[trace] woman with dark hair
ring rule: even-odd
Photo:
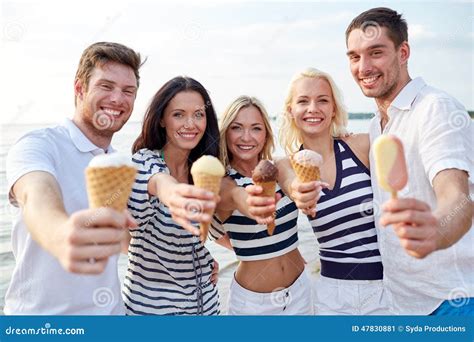
[[[201,244],[198,237],[200,231],[192,224],[198,222],[210,222],[212,213],[216,205],[217,197],[209,192],[194,186],[190,174],[190,169],[193,162],[203,155],[219,156],[219,134],[216,114],[206,89],[196,80],[186,77],[176,77],[166,83],[155,95],[145,115],[142,131],[133,146],[133,161],[138,169],[137,177],[129,201],[128,208],[139,225],[138,229],[131,231],[131,240],[128,251],[129,262],[124,284],[124,299],[128,315],[154,314],[163,315],[208,315],[219,314],[219,306],[217,289],[214,283],[214,261],[207,249]]]

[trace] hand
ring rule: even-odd
[[[257,185],[250,185],[245,188],[248,195],[247,200],[247,204],[249,207],[249,211],[252,216],[252,218],[256,220],[258,224],[268,224],[274,222],[275,218],[276,204],[281,198],[280,194],[276,193],[274,197],[270,197],[262,196],[263,188]]]
[[[170,198],[168,205],[171,214],[174,221],[192,234],[198,236],[200,235],[200,230],[190,223],[193,221],[203,223],[210,223],[217,203],[220,199],[218,195],[215,195],[211,192],[191,185],[180,183],[175,186],[174,191]]]
[[[402,199],[392,199],[386,202],[383,206],[384,213],[379,221],[382,226],[392,225],[394,231],[399,238],[401,244],[407,253],[417,258],[423,258],[438,249],[438,242],[440,238],[440,229],[438,220],[433,214],[429,206],[424,202],[411,198],[404,198]]]
[[[214,260],[212,268],[211,277],[211,282],[215,285],[217,285],[218,279],[219,265],[217,261],[215,260]]]
[[[330,186],[328,184],[320,181],[314,181],[306,183],[302,183],[295,177],[290,186],[291,193],[290,197],[291,197],[295,204],[304,214],[309,216],[316,217],[316,205],[320,197],[322,188]]]
[[[136,227],[137,225],[129,213],[121,212],[108,208],[100,208],[98,209],[88,209],[76,212],[67,218],[63,224],[59,227],[58,232],[53,240],[53,244],[51,248],[52,253],[59,261],[65,270],[73,273],[88,274],[99,274],[104,271],[110,256],[120,253],[122,244],[129,234],[127,227]]]

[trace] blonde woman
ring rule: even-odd
[[[228,172],[226,191],[220,195],[222,199],[217,208],[218,224],[214,222],[211,229],[211,234],[221,244],[233,250],[240,262],[230,287],[229,300],[229,315],[297,315],[312,314],[310,279],[306,273],[304,260],[298,250],[297,220],[298,210],[294,203],[277,187],[277,198],[281,198],[274,209],[276,226],[273,235],[268,235],[266,224],[259,224],[250,217],[246,203],[247,194],[244,188],[252,184],[251,173],[261,159],[270,159],[274,144],[272,131],[266,110],[255,97],[241,96],[230,104],[221,119],[220,135],[221,139],[221,158]]]
[[[369,138],[367,134],[346,135],[348,116],[342,101],[342,97],[332,78],[326,73],[312,68],[296,74],[291,82],[285,104],[283,122],[280,131],[280,141],[287,154],[291,155],[301,149],[313,150],[322,156],[324,163],[320,170],[322,179],[327,183],[325,189],[317,182],[301,184],[296,178],[288,189],[297,206],[307,214],[319,244],[321,267],[321,274],[315,285],[315,312],[322,315],[345,314],[389,314],[390,310],[386,306],[385,293],[382,285],[383,269],[378,245],[373,213],[373,198],[369,167]],[[289,177],[292,172],[287,159],[279,161],[279,169]],[[251,215],[262,216],[262,208],[249,209]]]

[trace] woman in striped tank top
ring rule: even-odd
[[[270,159],[274,144],[272,132],[267,113],[260,101],[253,97],[241,96],[231,103],[221,118],[220,136],[221,140],[221,159],[226,167],[231,180],[227,180],[217,210],[217,216],[220,222],[213,222],[210,233],[221,244],[233,250],[240,262],[231,284],[229,296],[229,315],[304,315],[313,313],[311,301],[311,282],[305,270],[304,260],[298,250],[297,220],[298,210],[293,202],[277,187],[277,197],[282,197],[274,209],[276,226],[273,235],[268,234],[266,224],[257,224],[248,212],[246,202],[247,194],[243,188],[252,184],[251,173],[261,159]]]
[[[138,229],[131,231],[131,239],[128,252],[129,260],[123,291],[126,313],[130,315],[211,315],[219,313],[218,291],[212,279],[215,266],[214,261],[207,249],[201,244],[197,236],[199,232],[190,221],[210,222],[211,216],[209,210],[215,208],[216,199],[212,193],[193,187],[189,171],[193,162],[204,154],[219,156],[219,135],[216,115],[208,94],[202,85],[195,80],[187,77],[176,77],[168,82],[156,93],[145,115],[142,131],[133,146],[133,160],[138,170],[136,179],[128,205],[129,210],[139,225]],[[192,208],[205,208],[201,213],[192,212]]]
[[[314,290],[316,314],[324,315],[343,314],[354,315],[377,314],[390,314],[382,281],[383,275],[383,268],[379,251],[373,213],[373,198],[369,168],[369,139],[366,133],[347,136],[346,132],[347,114],[342,101],[342,97],[330,75],[315,69],[308,69],[295,76],[291,82],[285,105],[285,113],[280,131],[280,140],[288,156],[302,149],[309,149],[319,153],[323,158],[324,162],[320,169],[321,179],[327,183],[324,189],[316,182],[302,184],[295,178],[288,190],[296,204],[307,214],[319,244],[321,267],[321,274],[315,284]],[[288,176],[293,173],[289,161],[285,159],[278,162],[279,169]]]

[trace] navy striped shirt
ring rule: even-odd
[[[283,196],[277,204],[275,220],[275,229],[273,235],[270,236],[267,231],[267,225],[260,225],[254,220],[245,216],[236,209],[222,224],[215,216],[211,225],[210,234],[212,238],[217,239],[226,233],[229,235],[230,241],[238,259],[245,261],[264,260],[283,255],[297,248],[298,244],[297,224],[298,210],[296,206],[282,191],[277,184],[276,191]],[[253,183],[251,178],[243,176],[234,169],[229,169],[229,175],[239,186],[244,188]]]
[[[383,271],[380,253],[378,248],[377,235],[374,220],[373,196],[371,184],[370,172],[356,156],[345,142],[334,139],[334,149],[337,171],[335,184],[333,190],[323,189],[317,205],[317,214],[315,219],[308,217],[319,243],[322,275],[331,278],[351,280],[371,280],[382,279]]]
[[[172,220],[169,209],[154,196],[149,195],[147,189],[148,181],[154,174],[162,172],[170,173],[159,151],[154,151],[143,149],[133,155],[132,159],[138,170],[137,175],[128,204],[128,208],[140,227],[131,231],[132,238],[130,243],[128,269],[125,279],[123,292],[127,315],[189,315],[202,314],[206,315],[219,314],[219,299],[217,289],[210,281],[213,264],[213,259],[207,249],[200,243],[198,238],[192,235]]]

